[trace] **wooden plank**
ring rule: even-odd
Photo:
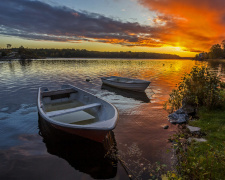
[[[48,97],[54,95],[64,94],[69,93],[76,93],[77,91],[73,89],[64,89],[62,90],[50,91],[42,92],[42,97]]]
[[[61,115],[74,112],[83,110],[95,107],[101,106],[101,104],[99,103],[92,103],[94,104],[83,105],[85,106],[80,106],[75,108],[67,109],[63,110],[53,111],[46,113],[47,116],[52,117]]]

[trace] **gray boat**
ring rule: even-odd
[[[71,85],[64,85],[59,89],[50,89],[45,87],[39,88],[38,97],[38,111],[40,116],[54,127],[61,130],[71,134],[75,134],[86,138],[101,142],[104,140],[108,132],[116,127],[117,119],[118,121],[118,112],[116,108],[110,103],[98,97],[79,88],[75,87]]]
[[[143,80],[137,79],[126,78],[122,77],[115,76],[111,76],[109,77],[102,77],[101,79],[103,83],[104,84],[118,88],[130,90],[135,91],[143,92],[149,86],[150,82],[150,81]]]

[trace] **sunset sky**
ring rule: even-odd
[[[0,0],[0,48],[6,48],[6,44],[12,44],[12,47],[18,47],[22,46],[32,48],[70,48],[103,51],[113,51],[152,52],[176,54],[182,56],[194,56],[198,53],[204,51],[208,51],[213,44],[221,43],[225,38],[225,0]]]

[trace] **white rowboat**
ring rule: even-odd
[[[150,82],[151,81],[142,80],[138,79],[134,79],[121,77],[113,76],[109,76],[111,77],[102,77],[101,79],[103,83],[104,84],[118,88],[130,90],[135,91],[141,91],[139,92],[145,91],[145,89],[149,86]]]
[[[54,89],[50,90],[44,87],[39,88],[38,97],[38,111],[41,117],[49,123],[54,127],[69,133],[74,134],[97,141],[102,142],[105,138],[106,134],[111,130],[115,128],[118,118],[118,112],[116,108],[112,104],[101,99],[94,95],[74,86],[70,85],[64,85],[59,89]]]

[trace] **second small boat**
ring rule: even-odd
[[[149,81],[137,79],[126,78],[122,77],[115,76],[111,76],[109,77],[102,77],[101,79],[104,84],[118,88],[130,90],[135,91],[143,92],[148,87],[151,82]]]

